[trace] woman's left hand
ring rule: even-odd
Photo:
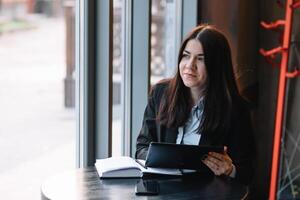
[[[225,145],[224,150],[224,152],[222,153],[210,152],[209,153],[206,158],[205,158],[201,161],[208,166],[214,173],[216,175],[225,175],[229,176],[233,170],[233,166],[232,161],[228,154],[227,153],[227,148]]]

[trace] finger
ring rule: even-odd
[[[224,154],[226,157],[227,158],[232,162],[232,160],[228,154],[228,147],[226,146],[224,146]]]
[[[213,157],[217,159],[222,161],[223,159],[223,154],[218,153],[214,152],[209,152],[209,154],[208,155]]]
[[[220,160],[221,161],[223,161],[232,162],[232,161],[228,154],[222,154],[214,152],[209,152],[209,156],[210,155]]]
[[[222,165],[222,161],[210,155],[208,155],[206,159],[207,160],[208,160],[213,163],[218,167],[221,165]]]
[[[231,163],[232,162],[230,158],[226,153],[226,155],[214,152],[210,152],[209,155],[221,161],[222,162],[227,162]]]
[[[228,175],[232,168],[232,163],[230,157],[226,158],[223,154],[223,160],[222,161],[215,157],[211,155],[207,155],[207,157],[205,159],[206,163],[214,173],[215,175],[219,175],[223,174]],[[222,154],[221,155],[222,157]]]
[[[219,175],[225,174],[226,170],[224,167],[221,167],[218,169]]]
[[[206,166],[210,168],[212,172],[216,175],[219,175],[220,174],[216,165],[210,161],[206,159],[206,160],[201,161],[206,165]]]
[[[207,154],[212,155],[216,155],[214,156],[219,157],[228,156],[227,152],[217,153],[219,152],[210,152]]]
[[[228,175],[232,172],[233,167],[232,163],[223,162],[223,164],[219,166],[219,170],[221,174]]]
[[[232,174],[233,168],[233,164],[231,164],[225,172],[226,175],[229,176],[230,176],[231,172]]]
[[[203,162],[213,171],[214,174],[219,176],[220,175],[229,175],[229,171],[232,169],[228,166],[230,165],[225,165],[219,166],[207,159]]]
[[[212,156],[208,155],[206,159],[208,161],[212,163],[213,163],[214,166],[213,167],[217,170],[219,174],[227,174],[225,175],[229,174],[229,173],[232,169],[232,163],[230,157],[229,160],[225,161],[221,161]]]
[[[205,163],[209,165],[210,168],[214,169],[218,169],[219,167],[216,163],[212,161],[208,158],[207,157],[204,161]]]

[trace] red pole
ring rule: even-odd
[[[289,54],[290,42],[291,34],[291,30],[293,15],[293,0],[287,0],[286,7],[286,12],[285,23],[283,43],[282,47],[283,47],[281,63],[280,72],[278,91],[277,108],[276,114],[275,129],[274,136],[272,164],[269,197],[270,200],[276,200],[277,198],[278,174],[279,161],[281,145],[282,129],[283,120],[284,114],[285,93],[286,87],[286,75],[288,66]]]

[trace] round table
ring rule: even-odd
[[[147,199],[151,200],[166,199],[174,200],[179,199],[183,199],[187,200],[192,199],[223,199],[233,200],[238,199],[245,199],[248,193],[248,188],[245,186],[232,179],[212,176],[182,177],[154,177],[150,180],[155,180],[159,183],[160,191],[158,196],[139,196],[135,195],[135,187],[138,182],[144,179],[123,179],[100,179],[94,166],[88,168],[76,169],[72,171],[68,171],[48,178],[41,186],[41,193],[42,199],[79,199],[77,200],[86,199],[110,199],[115,200],[138,199]]]

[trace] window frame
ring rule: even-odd
[[[82,167],[91,166],[95,164],[95,159],[104,158],[111,156],[112,140],[112,72],[113,46],[112,42],[113,36],[113,1],[107,0],[98,1],[94,0],[87,1],[83,0],[78,0],[76,3],[76,117],[77,134],[76,145],[76,167]],[[122,131],[123,155],[134,156],[135,148],[135,142],[141,127],[144,110],[147,103],[148,94],[150,87],[150,55],[151,47],[150,43],[151,29],[151,9],[152,1],[129,0],[124,2],[124,13],[123,11],[124,22],[122,35],[124,39],[122,49],[123,73],[122,78],[124,82],[122,89]],[[175,0],[177,7],[176,12],[179,12],[180,19],[178,21],[180,25],[176,35],[181,33],[180,42],[186,31],[197,25],[198,11],[198,7],[197,0],[185,1],[179,0]],[[181,43],[177,41],[178,46]]]

